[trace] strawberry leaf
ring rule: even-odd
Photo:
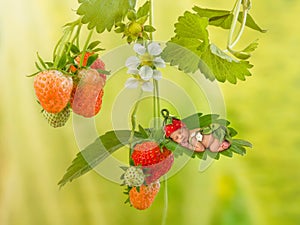
[[[171,65],[178,65],[179,69],[187,73],[191,72],[191,73],[195,72],[198,68],[200,57],[206,49],[209,42],[208,37],[208,33],[206,29],[208,25],[208,21],[207,18],[202,18],[196,14],[192,14],[191,12],[185,12],[183,16],[179,17],[178,21],[175,25],[175,31],[176,35],[168,43],[162,54],[162,56],[166,62],[170,62]]]
[[[213,123],[217,123],[219,116],[220,115],[214,114],[208,114],[204,115],[201,113],[196,113],[198,114],[194,114],[186,118],[182,119],[182,122],[186,124],[186,126],[190,129],[203,128],[208,126]]]
[[[118,130],[116,131],[110,131],[106,133],[98,138],[91,144],[78,153],[76,157],[72,162],[71,166],[67,170],[67,171],[63,177],[58,184],[61,188],[63,186],[68,182],[70,182],[86,173],[95,167],[104,160],[111,154],[120,148],[129,143],[129,139],[132,131],[126,130]],[[137,136],[140,134],[136,133],[134,134]]]
[[[115,23],[121,21],[126,15],[129,10],[134,8],[137,0],[79,0],[80,5],[77,10],[77,14],[82,16],[82,23],[88,24],[88,29],[96,28],[97,33],[102,33],[106,30],[110,31]]]
[[[221,82],[225,82],[226,80],[233,84],[237,84],[237,79],[244,81],[246,76],[252,76],[248,69],[252,68],[252,65],[247,61],[238,61],[233,59],[222,51],[215,45],[211,44],[210,46],[204,54],[202,54],[201,59],[199,66],[200,71],[209,79],[213,81],[216,79]]]
[[[209,44],[207,28],[208,24],[208,17],[201,17],[197,14],[194,14],[190,12],[185,12],[183,16],[179,17],[178,21],[175,25],[175,31],[176,35],[167,43],[162,55],[163,59],[167,62],[170,62],[170,66],[178,66],[178,69],[183,71],[186,73],[194,73],[199,69],[202,74],[207,78],[212,81],[216,79],[221,82],[229,81],[231,83],[236,84],[238,79],[245,81],[245,76],[249,76],[252,74],[248,71],[252,66],[246,61],[239,61],[226,54],[216,46],[213,44]],[[222,16],[226,12],[223,11],[216,13]],[[253,44],[250,48],[254,48]],[[208,11],[207,16],[210,16]]]
[[[193,10],[198,13],[199,16],[208,18],[209,22],[209,25],[211,25],[224,28],[225,29],[230,29],[233,18],[233,14],[231,11],[202,8],[194,5]],[[247,16],[246,25],[250,28],[263,33],[267,31],[263,29],[259,27],[259,26],[249,14]],[[240,12],[238,17],[238,21],[241,22],[243,17],[242,12]]]

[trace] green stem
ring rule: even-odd
[[[151,0],[149,0],[150,6],[150,10],[149,21],[149,25],[151,25],[152,27],[153,23],[153,1]],[[153,40],[153,32],[150,32],[150,40]]]
[[[80,67],[83,65],[84,56],[87,49],[88,45],[89,44],[93,33],[93,28],[90,32],[84,45],[82,55],[83,57],[80,58],[80,65],[79,63]]]
[[[158,118],[160,117],[160,108],[159,91],[159,85],[157,80],[153,80],[153,87],[154,85],[153,94],[153,107],[154,125],[154,130],[158,130],[159,128]],[[153,0],[149,0],[150,6],[149,24],[151,26],[153,26],[153,12],[154,14],[153,5]],[[150,36],[150,40],[153,41],[154,37],[153,38],[153,34],[151,31]]]
[[[229,47],[230,49],[234,47],[239,41],[244,31],[246,25],[248,10],[249,12],[248,0],[244,0],[243,5],[243,10],[242,21],[240,29],[235,39],[230,45]]]
[[[162,225],[165,225],[166,223],[167,216],[168,206],[168,188],[167,183],[168,185],[167,179],[167,175],[165,175],[164,178],[164,207],[163,214]]]
[[[129,145],[131,150],[133,146],[132,147],[132,142],[134,137],[134,133],[136,128],[136,115],[140,101],[141,101],[141,97],[143,93],[142,89],[141,88],[139,95],[135,104],[134,107],[133,111],[131,115],[131,134],[129,140]],[[130,155],[129,156],[130,158]]]
[[[234,17],[232,21],[232,22],[229,34],[228,42],[227,46],[230,47],[231,45],[234,33],[237,23],[240,9],[242,1],[243,0],[237,0],[234,7],[232,11],[233,11]]]

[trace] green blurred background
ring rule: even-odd
[[[198,172],[199,160],[191,161],[168,182],[168,211],[166,224],[173,225],[270,225],[291,225],[300,224],[300,184],[299,173],[300,149],[299,119],[300,107],[300,70],[299,66],[300,36],[299,16],[300,2],[295,0],[253,1],[251,14],[262,27],[268,30],[266,35],[247,30],[244,42],[259,38],[259,47],[250,61],[255,65],[251,71],[253,76],[237,85],[221,84],[228,118],[239,132],[240,137],[251,141],[254,146],[244,157],[222,158],[203,173]],[[163,187],[152,207],[142,212],[123,204],[125,198],[119,185],[103,178],[93,171],[59,190],[57,183],[78,151],[71,119],[65,128],[54,129],[49,126],[41,115],[32,86],[33,80],[24,76],[35,71],[36,52],[48,59],[51,59],[52,50],[62,31],[62,25],[76,18],[74,10],[79,6],[76,0],[50,1],[27,0],[1,1],[0,40],[1,73],[0,102],[0,225],[113,225],[117,224],[144,225],[161,225],[164,205],[164,194]],[[185,10],[190,10],[194,4],[205,7],[224,9],[230,9],[235,1],[211,0],[160,1],[156,0],[155,5],[154,22],[157,29],[154,37],[158,40],[166,41],[173,35],[174,23]],[[106,33],[101,35],[102,46],[108,50],[124,44],[119,35]],[[101,120],[101,115],[106,116],[110,111],[105,109],[105,103],[110,101],[109,94],[105,94],[103,110],[96,119],[99,120],[99,133],[103,133],[110,126],[106,120]],[[217,43],[223,43],[227,37],[222,31],[213,37]]]

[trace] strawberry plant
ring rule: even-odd
[[[63,35],[54,48],[52,61],[44,61],[38,54],[38,60],[36,64],[38,72],[34,73],[34,87],[38,101],[43,109],[43,113],[52,127],[62,127],[65,123],[71,111],[84,117],[93,117],[97,115],[102,107],[103,95],[107,77],[110,73],[105,69],[105,64],[97,53],[103,49],[97,47],[101,42],[97,40],[92,41],[93,32],[101,33],[108,32],[120,34],[136,53],[123,61],[127,69],[127,80],[124,85],[127,89],[137,89],[141,94],[129,115],[131,128],[127,130],[111,130],[102,135],[79,152],[63,177],[58,184],[62,187],[67,183],[83,175],[94,168],[118,150],[124,148],[128,150],[129,159],[128,164],[124,169],[120,183],[127,186],[127,192],[130,204],[134,207],[141,210],[149,208],[159,190],[159,182],[163,180],[167,181],[167,177],[178,157],[183,154],[203,160],[218,160],[222,156],[231,157],[235,154],[244,155],[248,147],[252,147],[250,142],[237,138],[238,132],[231,126],[229,121],[217,114],[203,114],[197,111],[182,119],[171,116],[169,110],[165,109],[161,110],[161,98],[159,90],[160,82],[163,78],[163,68],[172,66],[183,72],[184,76],[196,75],[205,77],[208,81],[228,82],[232,84],[237,84],[238,80],[245,81],[251,74],[250,70],[253,66],[249,61],[253,52],[258,46],[257,39],[242,49],[235,49],[246,28],[259,32],[265,32],[248,13],[251,8],[251,0],[236,0],[232,10],[209,9],[195,6],[182,14],[174,25],[175,29],[173,37],[163,45],[154,41],[153,32],[157,32],[153,24],[153,0],[146,1],[138,8],[135,0],[79,0],[79,6],[76,12],[80,19],[65,25]],[[153,126],[145,128],[139,123],[136,116],[142,100],[142,95],[147,92],[152,93],[153,100],[152,107]],[[227,43],[221,47],[212,42],[209,31],[210,25],[228,31]],[[172,139],[172,133],[184,127],[189,137],[182,140],[186,142],[196,139],[195,143],[182,144]],[[79,37],[83,31],[89,32],[82,44]],[[198,151],[189,147],[202,146],[204,150]],[[197,129],[198,134],[193,136],[189,131]],[[205,137],[210,137],[209,144],[205,144]],[[226,147],[221,148],[222,140]],[[149,110],[143,112],[149,115]],[[104,92],[109,93],[110,89]]]

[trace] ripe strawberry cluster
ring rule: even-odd
[[[149,208],[152,204],[155,198],[159,191],[160,187],[159,179],[169,171],[173,163],[174,159],[173,153],[165,147],[160,148],[157,142],[153,141],[143,141],[143,142],[136,144],[133,149],[131,156],[134,165],[128,168],[125,172],[122,178],[124,179],[124,184],[128,186],[129,190],[128,194],[129,196],[129,201],[132,206],[137,209],[142,210]]]
[[[87,118],[95,116],[101,109],[103,93],[104,93],[103,89],[106,81],[106,75],[99,72],[97,70],[105,71],[105,64],[99,57],[94,61],[90,67],[86,67],[89,58],[94,53],[86,52],[83,59],[81,59],[81,55],[77,56],[74,61],[74,65],[70,65],[68,73],[64,73],[60,70],[52,69],[42,71],[37,74],[34,79],[34,88],[38,100],[43,109],[42,112],[45,117],[51,126],[56,127],[64,126],[70,115],[70,109],[77,114]],[[78,66],[82,60],[82,67]]]

